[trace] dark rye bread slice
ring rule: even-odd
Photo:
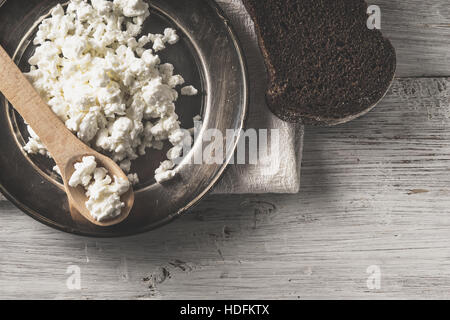
[[[269,75],[269,83],[266,97],[270,110],[285,121],[309,124],[335,125],[351,120],[369,111],[385,94],[393,80],[396,67],[396,59],[395,50],[389,40],[385,39],[379,30],[369,30],[367,26],[367,5],[364,0],[242,0],[255,24],[260,46],[265,60]]]

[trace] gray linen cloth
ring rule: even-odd
[[[253,23],[240,0],[218,0],[218,4],[222,7],[241,42],[247,60],[250,84],[250,101],[247,128],[262,129],[279,129],[279,141],[278,152],[273,155],[269,154],[267,159],[259,159],[260,165],[242,165],[234,164],[229,166],[222,179],[212,192],[218,194],[279,193],[298,193],[300,186],[300,175],[303,141],[304,129],[302,125],[286,123],[274,116],[267,107],[265,100],[267,77],[264,61],[259,49]],[[271,139],[268,139],[270,145]]]

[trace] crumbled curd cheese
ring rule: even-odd
[[[116,177],[112,180],[105,168],[98,167],[94,156],[83,157],[82,161],[75,164],[75,171],[69,181],[69,185],[74,188],[81,185],[86,191],[86,195],[88,199],[86,206],[94,219],[101,221],[109,220],[119,216],[126,204],[121,201],[120,197],[128,191],[131,186],[129,181],[125,179]]]
[[[190,86],[186,86],[181,89],[181,94],[183,95],[190,96],[194,96],[198,94],[198,90],[194,87],[191,84]]]
[[[161,34],[149,34],[139,37],[143,23],[150,13],[148,4],[142,0],[116,0],[112,1],[100,0],[70,0],[66,10],[59,4],[51,12],[51,16],[41,22],[34,41],[37,46],[35,53],[30,59],[31,69],[27,76],[37,90],[53,111],[78,138],[98,151],[110,155],[128,174],[131,168],[131,161],[146,153],[146,148],[162,149],[164,140],[169,140],[174,147],[168,152],[169,158],[156,172],[156,181],[161,182],[173,177],[174,159],[181,155],[182,146],[192,140],[181,127],[175,109],[175,103],[178,98],[177,86],[183,85],[185,81],[181,75],[174,74],[173,64],[162,63],[156,52],[165,48],[166,44],[175,44],[179,39],[175,30],[168,28]],[[30,137],[24,149],[30,153],[50,156],[37,135],[29,127]],[[182,89],[182,94],[196,94],[197,90],[193,87],[186,87]],[[136,184],[139,180],[137,175],[133,174],[128,177]]]

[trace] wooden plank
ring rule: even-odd
[[[209,196],[190,214],[155,232],[124,239],[87,239],[58,232],[33,221],[6,202],[0,202],[0,298],[138,298],[142,299],[179,298],[421,298],[449,298],[450,280],[449,256],[450,248],[450,187],[449,165],[450,161],[450,79],[402,79],[396,81],[389,95],[373,112],[355,122],[333,128],[308,128],[306,134],[304,167],[302,173],[302,191],[299,195]],[[82,291],[71,291],[66,288],[67,267],[74,264],[81,267]],[[373,264],[381,268],[381,290],[367,289],[367,268]]]
[[[411,0],[403,1],[379,0],[377,1],[368,1],[369,4],[375,4],[381,7],[382,13],[382,31],[392,42],[397,51],[398,64],[397,77],[425,77],[450,76],[450,6],[448,0],[435,0],[431,1]]]

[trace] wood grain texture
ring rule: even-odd
[[[209,196],[194,211],[171,224],[154,232],[126,239],[103,240],[87,239],[60,233],[31,220],[7,202],[0,202],[0,297],[49,298],[157,298],[420,298],[447,298],[450,287],[450,262],[449,173],[450,151],[449,116],[450,79],[402,79],[397,81],[383,103],[367,116],[352,123],[334,128],[308,128],[306,135],[301,192],[297,195]],[[74,264],[81,267],[82,291],[69,291],[65,285],[67,267]],[[381,289],[372,291],[366,287],[366,269],[372,265],[380,266],[382,274]]]
[[[416,78],[426,75],[449,75],[450,64],[444,64],[438,55],[450,50],[449,40],[432,42],[447,33],[445,27],[414,31],[398,34],[397,46],[403,46],[399,59],[403,75],[414,77],[397,80],[388,95],[378,107],[366,116],[351,123],[333,128],[306,128],[301,192],[297,195],[210,195],[190,213],[171,224],[154,232],[126,239],[87,239],[55,231],[34,221],[5,201],[0,202],[0,298],[60,298],[83,299],[106,298],[166,299],[173,298],[269,298],[292,299],[321,298],[450,298],[450,132],[450,77]],[[390,1],[381,0],[382,8],[408,8],[406,12],[415,12],[418,24],[439,17],[430,11],[440,7],[442,16],[434,22],[445,23],[443,10],[447,10],[447,1],[431,1],[424,4],[416,0]],[[81,290],[70,291],[66,286],[66,268],[77,264],[81,269]],[[373,264],[381,268],[381,290],[367,289],[367,268]],[[410,21],[402,9],[392,9],[399,21]],[[406,31],[408,27],[399,23],[398,27]],[[413,48],[407,56],[406,48]]]
[[[371,0],[366,0],[370,4],[375,4],[381,7],[382,15],[382,23],[381,27],[382,31],[392,42],[397,51],[398,68],[397,69],[397,76],[402,77],[431,77],[446,76],[450,75],[450,6],[448,0],[433,0],[425,2],[418,0],[379,0],[375,1]]]

